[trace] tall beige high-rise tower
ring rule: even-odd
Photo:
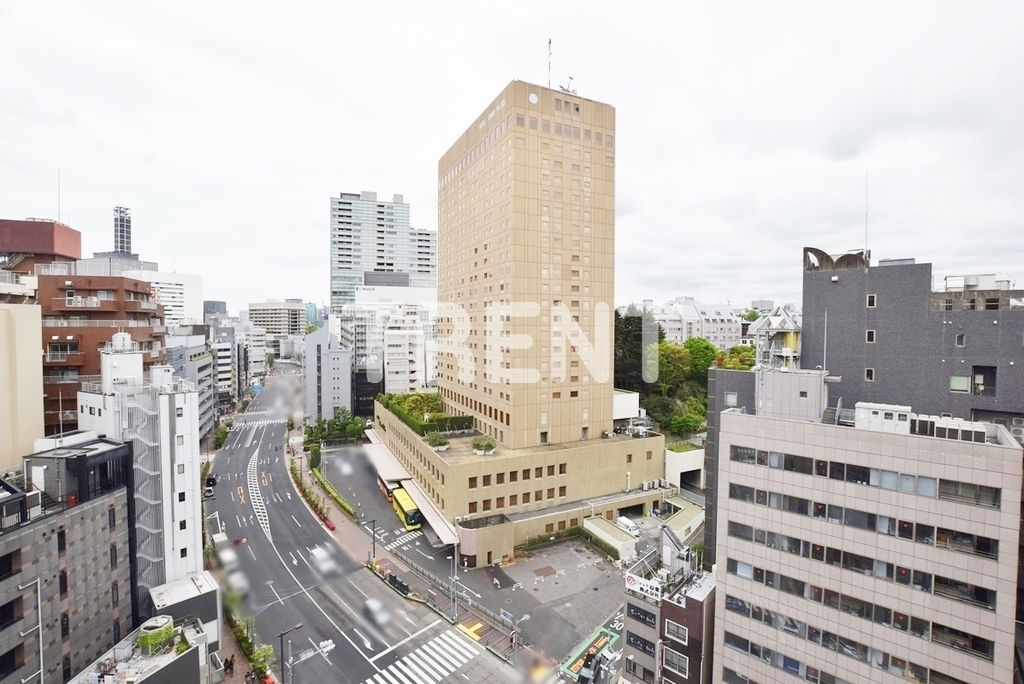
[[[511,81],[439,161],[438,204],[438,297],[440,306],[460,306],[462,313],[439,312],[438,384],[449,412],[474,415],[477,428],[511,449],[591,439],[612,428],[612,362],[614,274],[614,195],[615,109],[608,105],[524,82]]]

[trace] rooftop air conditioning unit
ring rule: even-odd
[[[668,488],[669,486],[669,482],[665,479],[660,479],[659,483],[661,488]]]

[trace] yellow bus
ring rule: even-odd
[[[407,492],[402,488],[397,488],[392,491],[392,501],[394,509],[406,530],[416,530],[421,528],[423,519],[421,513]]]

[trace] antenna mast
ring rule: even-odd
[[[824,314],[824,324],[823,347],[823,357],[822,370],[827,372],[827,315],[828,311],[826,307]]]
[[[868,180],[868,171],[865,172],[865,247],[864,251],[865,265],[865,273],[870,265],[870,259],[868,249],[868,187],[869,189]]]
[[[58,166],[57,173],[57,187],[58,195],[57,199],[58,207],[57,219],[58,223],[61,222],[61,199],[60,176],[60,169]]]
[[[551,86],[551,67],[552,45],[552,41],[549,37],[548,48],[549,48],[548,55],[548,82],[547,86],[550,90]]]

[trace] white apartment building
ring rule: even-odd
[[[250,303],[248,309],[247,322],[253,326],[265,331],[265,343],[267,350],[272,352],[276,356],[280,356],[280,341],[290,335],[301,335],[305,333],[306,317],[306,307],[303,301],[299,299],[287,299],[283,301],[272,299],[264,302]]]
[[[399,394],[413,392],[425,386],[427,379],[427,361],[424,328],[420,312],[416,307],[404,307],[390,316],[384,335],[384,372],[385,392],[389,394]]]
[[[150,283],[153,289],[153,301],[163,306],[165,323],[169,327],[204,323],[202,276],[171,272],[165,272],[150,270],[129,270],[124,273],[125,277],[133,278]]]
[[[352,349],[342,348],[336,335],[331,330],[332,325],[324,325],[306,336],[303,361],[304,371],[304,416],[307,423],[313,422],[318,418],[331,419],[334,415],[335,409],[342,407],[352,411]]]
[[[857,403],[852,425],[811,422],[823,405],[820,393],[784,381],[791,373],[766,374],[779,391],[758,398],[758,416],[733,407],[720,413],[718,450],[717,525],[716,682],[808,682],[823,684],[908,681],[935,684],[1004,684],[1013,680],[1015,611],[1023,449],[1003,426],[913,414],[908,406]]]
[[[237,393],[236,387],[234,351],[234,344],[232,339],[217,339],[210,344],[214,357],[214,374],[218,409],[223,408],[230,405]]]
[[[235,337],[236,343],[244,347],[247,366],[247,375],[250,382],[257,376],[264,376],[267,370],[266,361],[267,353],[272,350],[270,336],[264,329],[247,324],[235,328]]]
[[[203,571],[199,398],[193,384],[173,377],[173,367],[155,365],[144,379],[143,354],[127,333],[115,333],[112,341],[101,353],[101,383],[84,383],[78,395],[79,428],[117,437],[133,446],[139,586],[143,589],[150,589]]]
[[[194,385],[199,394],[199,414],[201,439],[212,432],[216,422],[216,410],[218,390],[215,365],[217,361],[206,335],[193,333],[199,331],[206,331],[205,327],[194,330],[190,327],[179,327],[165,338],[165,346],[167,350],[167,363],[173,367],[175,375],[188,381]]]
[[[436,287],[437,257],[437,234],[433,231],[416,230],[410,227],[410,210],[402,195],[395,195],[390,202],[378,200],[376,192],[344,193],[331,198],[330,221],[330,238],[331,310],[355,302],[355,291],[362,286],[388,286]]]
[[[392,314],[407,307],[417,307],[421,312],[421,321],[428,347],[432,349],[436,346],[436,322],[437,300],[436,287],[388,286],[358,286],[355,293],[355,301],[339,308],[330,320],[337,322],[336,330],[342,345],[353,349],[355,363],[383,363],[384,353],[384,334]],[[428,377],[433,378],[432,368]]]
[[[682,344],[693,336],[706,339],[722,351],[740,344],[742,333],[742,323],[728,304],[706,304],[696,301],[691,297],[679,297],[661,306],[650,307],[651,312],[664,331],[666,341]]]

